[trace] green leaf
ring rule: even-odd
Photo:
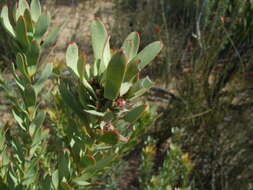
[[[111,155],[113,154],[109,155],[98,160],[97,161],[95,165],[91,165],[86,168],[85,169],[84,174],[79,177],[74,178],[73,181],[73,182],[77,183],[79,180],[79,182],[86,181],[92,178],[96,173],[97,172],[102,170],[106,168],[105,167],[109,165],[114,159],[116,155],[115,154]]]
[[[24,13],[24,17],[27,25],[27,30],[29,38],[30,39],[31,38],[32,40],[33,34],[33,21],[32,20],[30,11],[27,9],[26,9]]]
[[[56,26],[58,27],[53,27],[49,34],[47,35],[42,45],[43,48],[49,47],[51,45],[55,42],[59,32],[61,30],[61,26]]]
[[[80,166],[81,168],[85,168],[89,166],[97,164],[96,163],[96,161],[94,157],[90,155],[86,155],[80,158]]]
[[[21,143],[17,140],[19,139],[16,139],[12,138],[10,142],[11,145],[13,150],[13,154],[15,154],[15,158],[16,157],[18,161],[23,161],[25,160],[25,156],[24,153],[25,155],[25,150]],[[22,166],[17,166],[20,167]]]
[[[70,157],[69,152],[68,150],[64,150],[64,152],[60,154],[58,159],[59,159],[58,163],[59,177],[60,181],[62,181],[64,177],[67,181],[69,179],[70,175]]]
[[[60,185],[61,188],[59,189],[64,190],[72,190],[72,187],[66,182],[61,182]]]
[[[25,82],[21,81],[16,72],[14,62],[12,65],[12,73],[15,79],[15,81],[18,87],[23,91],[24,91],[24,84],[23,83]]]
[[[114,130],[110,130],[108,131],[103,131],[103,135],[99,138],[99,140],[105,143],[110,145],[114,145],[118,143],[119,141],[120,136],[118,132]]]
[[[18,3],[16,11],[16,19],[17,21],[19,17],[24,15],[25,10],[28,9],[29,11],[29,6],[26,0],[19,0]]]
[[[98,18],[91,23],[91,31],[92,45],[95,59],[101,59],[106,42],[108,38],[108,35],[105,27],[103,23],[102,23]]]
[[[91,79],[91,68],[90,64],[86,63],[88,64],[85,64],[85,68],[84,72],[85,70],[84,75],[87,80],[89,80]]]
[[[128,82],[123,82],[125,83],[122,83],[120,90],[120,96],[122,96],[127,93],[130,88],[131,88],[132,84]]]
[[[42,72],[40,77],[37,82],[36,82],[34,86],[36,93],[37,94],[39,93],[44,86],[45,85],[45,81],[49,78],[51,74],[53,69],[53,65],[50,63],[46,65]]]
[[[85,125],[88,125],[88,119],[86,115],[85,115],[86,113],[82,110],[82,106],[77,102],[75,97],[70,91],[66,82],[61,82],[61,83],[59,87],[60,92],[62,97],[64,101],[74,112],[76,114],[81,118]]]
[[[82,61],[85,61],[84,57],[79,57],[78,51],[78,47],[75,43],[71,43],[68,48],[66,54],[66,63],[67,65],[81,81],[83,84],[95,98],[96,96],[96,95],[92,87],[88,82],[82,75],[84,75],[84,68],[80,68],[84,66],[84,62]],[[81,73],[81,77],[80,75]]]
[[[88,172],[90,173],[85,172],[84,174],[79,177],[74,178],[73,181],[74,183],[80,186],[85,186],[90,185],[90,183],[86,181],[90,179],[95,175],[94,172]]]
[[[150,77],[146,77],[146,78],[139,80],[134,84],[128,92],[127,97],[132,99],[130,100],[132,100],[142,95],[150,89],[154,84],[149,78]]]
[[[16,27],[16,37],[18,41],[25,50],[29,45],[29,42],[27,34],[27,27],[23,16],[20,16],[18,19]]]
[[[66,63],[69,68],[77,75],[75,76],[79,76],[78,67],[78,62],[79,58],[78,47],[75,43],[72,43],[68,46],[66,54]]]
[[[22,118],[18,115],[18,112],[17,114],[15,110],[12,110],[12,114],[13,114],[15,120],[21,128],[22,129],[25,131],[26,131],[26,129],[23,123],[23,122]]]
[[[161,50],[163,46],[162,42],[158,41],[157,41],[155,42],[154,42],[145,47],[141,52],[137,54],[137,56],[133,59],[136,60],[141,60],[141,63],[139,65],[139,69],[142,69],[154,59],[158,54]]]
[[[77,65],[78,76],[79,76],[81,81],[83,81],[84,77],[85,64],[87,63],[87,57],[84,55],[80,55],[78,60]]]
[[[35,119],[34,119],[29,127],[29,133],[32,137],[34,135],[36,130],[39,128],[41,128],[42,125],[45,119],[46,114],[44,113],[46,112],[40,112],[36,115]]]
[[[48,173],[47,175],[45,171],[45,175],[44,173],[43,177],[41,177],[39,182],[38,184],[40,185],[40,189],[44,190],[48,189],[46,190],[53,190],[52,186],[51,185],[52,178],[51,177]]]
[[[9,155],[8,155],[7,151],[3,151],[2,154],[2,166],[5,166],[9,164],[11,160],[10,159]]]
[[[138,33],[137,32],[133,32],[129,34],[123,43],[122,48],[125,52],[127,54],[129,62],[133,57],[135,57],[138,51],[140,42],[140,38]]]
[[[93,172],[97,170],[101,170],[103,169],[111,163],[116,155],[115,154],[113,155],[109,155],[106,157],[99,160],[98,159],[95,165],[88,166],[85,170],[88,174],[88,172]]]
[[[5,133],[3,129],[4,128],[0,128],[0,152],[2,152],[4,148],[5,140]]]
[[[23,93],[23,97],[26,107],[28,108],[32,106],[35,106],[36,102],[36,94],[34,88],[31,86],[27,86],[24,91]]]
[[[126,69],[127,62],[127,58],[124,52],[120,51],[115,54],[114,54],[109,63],[106,73],[105,86],[104,93],[104,97],[110,100],[115,100],[118,96],[120,92],[121,85],[123,81]]]
[[[110,38],[110,36],[108,36],[104,45],[104,47],[102,55],[102,61],[100,61],[99,70],[99,74],[102,74],[106,69],[108,65],[111,58],[110,46],[109,42]]]
[[[38,0],[32,0],[31,5],[31,14],[32,18],[36,23],[41,14],[41,8],[40,1]]]
[[[47,31],[50,24],[50,19],[51,19],[49,14],[47,13],[43,13],[43,15],[42,13],[38,19],[37,24],[36,22],[35,27],[34,40],[40,40]]]
[[[2,8],[1,15],[1,20],[5,29],[11,36],[15,38],[16,36],[15,32],[11,24],[9,19],[8,8],[9,7],[5,6]]]
[[[103,63],[105,67],[106,69],[108,65],[111,58],[110,42],[110,36],[108,36],[105,43],[103,51]]]
[[[72,181],[77,184],[81,185],[85,185],[87,184],[87,180],[89,180],[95,175],[98,170],[102,170],[103,169],[113,161],[114,157],[113,155],[110,155],[106,157],[101,159],[98,161],[97,161],[95,165],[89,165],[85,170],[84,174],[80,176],[73,179]]]
[[[25,186],[30,186],[35,183],[37,176],[37,171],[35,169],[31,169],[26,173],[25,174],[24,178],[23,176],[22,185]]]
[[[17,67],[19,70],[27,79],[29,82],[30,78],[27,70],[27,66],[25,62],[24,55],[23,55],[20,53],[18,53],[16,57],[16,63]]]
[[[35,132],[32,138],[32,144],[30,149],[29,152],[30,155],[34,155],[34,154],[39,147],[40,144],[42,140],[42,132],[41,128],[37,128],[35,131]]]
[[[129,82],[138,74],[140,70],[139,69],[139,65],[141,61],[142,60],[133,60],[131,61],[127,64],[127,66],[126,73],[124,79],[125,82]]]
[[[59,174],[58,170],[55,170],[52,175],[52,183],[55,189],[58,189],[59,183]]]
[[[106,114],[105,113],[96,111],[97,110],[84,110],[85,112],[95,116],[102,117]]]
[[[41,50],[40,45],[38,41],[33,40],[30,45],[26,54],[27,54],[27,62],[29,66],[36,66],[39,60],[40,56],[40,54]],[[35,74],[34,72],[30,70],[29,75],[31,76]]]
[[[91,108],[90,106],[94,104],[95,104],[95,102],[93,97],[84,85],[83,86],[81,83],[80,88],[78,88],[78,98],[84,109],[89,109]],[[97,108],[94,105],[95,109]]]
[[[139,119],[143,114],[144,113],[147,111],[148,107],[147,105],[141,105],[137,107],[130,111],[124,116],[124,120],[129,121],[127,122],[133,123]]]
[[[37,128],[33,137],[32,145],[30,151],[30,155],[33,155],[37,149],[42,149],[42,152],[44,148],[45,150],[45,147],[41,146],[41,142],[46,139],[49,135],[49,131],[48,129],[44,130],[46,129],[42,130],[41,128]]]

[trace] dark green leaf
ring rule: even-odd
[[[29,42],[27,34],[27,28],[24,17],[22,16],[21,15],[18,19],[16,27],[16,37],[21,46],[25,49],[27,49],[28,45],[29,47]]]
[[[26,9],[24,13],[24,17],[27,25],[27,30],[29,38],[30,39],[32,39],[33,35],[33,21],[32,20],[30,11],[27,9]]]
[[[35,106],[36,102],[36,94],[34,88],[31,86],[27,86],[24,91],[23,94],[23,98],[25,102],[26,107],[28,108],[34,106]]]
[[[141,105],[137,107],[130,111],[124,116],[124,120],[128,121],[128,122],[132,123],[138,120],[143,114],[144,113],[147,111],[148,107],[147,105]]]
[[[27,62],[29,66],[36,66],[39,60],[40,56],[40,54],[41,50],[40,45],[38,41],[33,40],[31,43],[27,52]],[[35,74],[34,71],[30,70],[29,75],[32,76]]]
[[[99,140],[107,144],[114,145],[118,143],[119,141],[119,136],[120,138],[119,132],[118,132],[114,130],[111,130],[107,131],[103,131],[103,135],[99,138]]]
[[[60,154],[58,160],[59,158],[58,164],[59,176],[60,182],[64,177],[67,181],[69,179],[70,175],[70,156],[68,151],[66,150],[64,150],[64,152]]]
[[[86,155],[80,158],[80,166],[81,168],[85,168],[89,166],[97,164],[96,163],[96,161],[94,157],[90,155]]]

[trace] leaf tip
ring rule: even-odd
[[[77,44],[75,42],[71,42],[67,45],[72,46]]]

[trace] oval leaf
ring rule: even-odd
[[[23,93],[23,98],[25,102],[26,107],[28,108],[32,106],[35,106],[36,102],[36,94],[34,88],[31,86],[27,86],[29,87],[26,87]]]
[[[29,66],[37,65],[37,64],[39,60],[41,49],[39,42],[35,40],[33,40],[30,45],[27,52],[27,62]]]
[[[140,70],[139,69],[139,65],[141,61],[142,60],[134,60],[130,61],[127,65],[126,73],[124,79],[125,82],[129,82],[130,81],[137,75]]]
[[[110,130],[106,131],[103,131],[103,135],[101,136],[99,140],[107,144],[114,145],[118,143],[120,139],[120,136],[118,132],[114,130]]]
[[[96,163],[96,161],[94,157],[90,155],[86,155],[80,158],[80,164],[81,168],[86,168],[88,166],[95,165]]]
[[[41,8],[40,1],[38,0],[32,0],[31,5],[31,14],[33,21],[37,22],[37,21],[41,14]]]
[[[66,63],[69,68],[78,76],[79,76],[78,68],[77,64],[78,66],[79,55],[78,51],[78,47],[75,43],[71,43],[68,47],[66,54]]]
[[[16,19],[17,21],[19,17],[24,15],[25,10],[28,9],[29,11],[29,6],[26,0],[19,0],[18,3],[16,11]]]
[[[135,60],[141,60],[141,63],[139,65],[139,69],[142,69],[154,59],[158,54],[161,50],[163,46],[162,42],[158,41],[154,42],[145,47],[134,59]]]
[[[91,31],[92,45],[95,58],[95,59],[99,59],[101,58],[103,54],[103,50],[107,40],[108,36],[106,29],[103,23],[98,19],[95,19],[91,24]]]
[[[123,81],[126,69],[127,59],[127,58],[124,52],[120,51],[113,55],[113,56],[109,63],[106,73],[105,86],[104,93],[104,97],[110,100],[114,100],[118,97],[120,90],[121,85]]]
[[[138,51],[140,42],[140,38],[138,33],[137,32],[133,32],[129,34],[123,43],[122,48],[128,56],[129,61],[134,57],[135,57]]]
[[[42,45],[43,48],[45,48],[49,46],[55,42],[57,38],[57,36],[60,30],[61,30],[61,26],[56,26],[58,27],[54,27],[51,31],[46,37]]]
[[[40,40],[42,37],[47,31],[50,24],[50,15],[48,13],[44,13],[43,15],[42,13],[38,19],[37,23],[35,25],[35,30],[34,39],[36,40]]]
[[[124,116],[124,120],[128,121],[128,122],[132,123],[138,120],[142,115],[142,114],[146,112],[148,107],[147,105],[143,105],[139,106],[130,111]]]
[[[154,84],[149,78],[150,77],[146,77],[146,78],[139,80],[134,84],[128,92],[127,97],[132,99],[130,100],[132,100],[142,95],[150,89]]]
[[[8,12],[8,7],[6,6],[5,5],[2,9],[1,14],[1,18],[3,25],[7,32],[11,34],[12,38],[13,37],[17,36],[15,34],[15,32],[11,24],[10,23]]]

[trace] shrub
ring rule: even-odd
[[[135,129],[141,119],[147,116],[150,107],[136,99],[143,95],[154,83],[147,77],[140,79],[139,74],[141,70],[155,58],[162,48],[161,41],[153,42],[138,53],[140,40],[138,33],[134,32],[128,35],[120,50],[111,53],[109,41],[110,37],[102,23],[97,19],[92,22],[91,27],[92,42],[94,57],[92,65],[88,63],[85,55],[79,54],[78,47],[75,43],[70,44],[66,53],[66,64],[69,71],[68,75],[58,75],[56,70],[57,81],[56,79],[55,110],[47,110],[51,118],[47,117],[46,112],[41,106],[43,100],[42,91],[47,80],[53,75],[53,64],[40,65],[41,53],[55,38],[61,28],[55,28],[46,36],[50,22],[50,13],[42,13],[39,0],[32,0],[30,5],[24,0],[20,0],[14,12],[14,26],[10,23],[7,5],[1,10],[1,20],[12,41],[12,48],[17,53],[15,62],[12,66],[15,86],[8,84],[2,78],[1,84],[12,107],[13,116],[17,123],[16,127],[5,126],[0,132],[0,155],[1,161],[0,184],[2,189],[82,189],[86,186],[93,185],[92,180],[96,174],[110,164],[115,158],[119,157],[121,143],[127,143],[128,137],[123,136],[121,132],[124,128]]]

